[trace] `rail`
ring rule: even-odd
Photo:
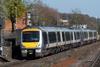
[[[96,56],[92,63],[91,63],[89,67],[95,67],[95,65],[96,65],[98,60],[100,57],[100,51],[99,51]]]

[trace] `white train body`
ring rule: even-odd
[[[28,52],[28,50],[34,50],[34,53],[37,55],[43,55],[43,54],[51,52],[59,49],[59,48],[56,47],[61,47],[60,49],[64,48],[65,49],[69,48],[70,47],[74,47],[83,45],[83,44],[92,42],[97,40],[97,32],[96,30],[84,29],[70,29],[62,27],[37,27],[35,28],[28,28],[23,30],[21,36],[22,34],[21,39],[21,44],[22,42],[21,46],[22,54],[26,52]],[[25,43],[24,38],[26,37],[26,40],[29,40],[27,38],[31,39],[29,37],[24,36],[26,35],[23,36],[23,33],[24,35],[27,30],[28,34],[27,35],[32,32],[38,31],[38,34],[34,34],[33,32],[34,37],[38,35],[39,35],[37,39],[39,39],[35,42],[36,39],[37,38],[33,38],[34,39],[32,43],[32,41],[27,42],[29,41],[26,41]],[[32,36],[31,38],[32,39]]]

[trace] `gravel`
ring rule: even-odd
[[[19,63],[21,64],[5,65],[1,67],[6,67],[4,66],[12,67],[60,67],[64,64],[67,64],[63,66],[64,67],[64,66],[67,67],[82,67],[83,63],[87,63],[85,62],[90,61],[89,57],[92,58],[93,58],[96,53],[100,47],[100,44],[99,46],[100,42],[96,42],[96,43],[91,44],[76,48],[61,52],[60,53],[45,57],[33,60],[27,60],[27,62]],[[76,62],[71,62],[73,63],[70,62],[70,58]],[[68,64],[69,62],[70,64]]]

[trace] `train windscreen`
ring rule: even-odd
[[[39,31],[26,31],[22,33],[22,41],[25,42],[39,42]]]

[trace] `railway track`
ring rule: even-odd
[[[91,63],[89,67],[100,67],[100,51],[99,51],[92,63]]]
[[[10,62],[1,56],[0,57],[0,61],[3,62]]]
[[[46,67],[50,67],[54,62],[55,64],[55,60],[56,61],[60,58],[69,57],[71,52],[72,51],[74,50],[69,50],[67,51],[63,51],[63,52],[52,55],[49,55],[45,57],[41,58],[30,59],[30,58],[22,60],[20,60],[12,62],[4,63],[0,65],[0,67],[10,67],[8,66],[13,67],[29,67],[27,66],[32,67],[30,66],[38,67],[42,67],[40,66]]]
[[[86,54],[85,52],[93,50],[97,50],[95,49],[100,48],[99,43],[100,45],[100,42],[96,43],[93,44],[89,45],[88,45],[73,49],[65,51],[52,55],[41,58],[36,58],[32,60],[28,59],[29,60],[24,59],[26,60],[18,60],[13,62],[9,62],[1,64],[0,63],[0,67],[54,67],[51,65],[55,64],[63,62],[62,61],[62,59],[70,58],[71,56],[75,58],[78,57],[76,58],[80,58],[80,56],[85,56]],[[91,62],[91,67],[93,65],[94,66],[95,65],[98,67],[97,64],[94,64],[98,62],[99,64],[98,60],[97,60],[100,56],[98,57],[97,58],[97,59],[95,57],[95,59],[96,61],[92,63]],[[81,52],[84,51],[83,53]],[[100,61],[100,59],[99,58],[99,61]],[[86,53],[88,54],[90,53]],[[99,53],[98,54],[99,56]]]

